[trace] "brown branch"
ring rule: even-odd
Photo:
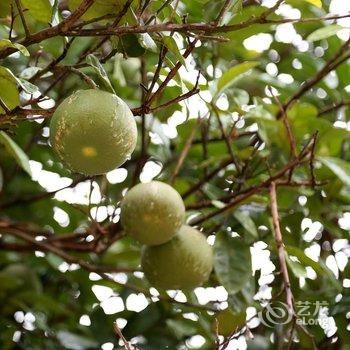
[[[287,133],[291,154],[293,158],[297,158],[296,141],[288,118],[287,111],[282,104],[279,98],[273,92],[272,88],[270,86],[269,88],[270,94],[272,95],[280,110],[281,116],[282,114],[282,120]]]
[[[21,205],[38,201],[54,196],[57,193],[65,189],[74,187],[81,182],[83,182],[89,179],[91,177],[80,177],[75,180],[70,185],[66,186],[54,191],[48,192],[44,192],[25,197],[23,196],[20,197],[4,203],[0,205],[0,209],[6,209],[14,206]]]
[[[59,70],[62,68],[67,70],[77,75],[92,89],[97,89],[97,84],[93,81],[94,80],[78,69],[71,66],[61,66],[60,65]],[[57,66],[56,68],[58,68]]]
[[[276,184],[273,180],[270,185],[270,189],[271,211],[272,217],[274,230],[274,234],[275,240],[277,247],[281,273],[283,278],[287,304],[289,313],[293,316],[295,314],[293,302],[293,295],[291,290],[291,286],[289,276],[286,260],[286,252],[285,254],[283,239],[281,230],[279,217],[278,210],[277,198],[276,189]]]
[[[312,346],[314,350],[318,350],[320,348],[318,348],[315,340],[315,336],[311,333],[309,331],[302,323],[297,323],[296,326],[301,329],[304,334],[311,340]]]
[[[198,182],[187,190],[182,194],[182,198],[184,199],[186,198],[198,190],[206,183],[216,175],[222,170],[232,163],[232,159],[228,158],[220,162],[219,166],[217,167],[205,176],[204,175],[203,179]]]
[[[129,270],[131,269],[98,266],[86,261],[68,254],[64,251],[55,245],[45,242],[45,240],[41,241],[36,240],[36,238],[28,234],[23,230],[12,228],[1,229],[3,233],[11,235],[24,240],[30,243],[35,246],[38,250],[48,251],[53,253],[61,258],[67,262],[71,264],[77,264],[83,268],[91,272],[100,273],[111,272],[109,273],[124,272],[133,272],[135,269]]]
[[[187,99],[192,96],[199,93],[200,91],[199,89],[195,88],[186,93],[166,102],[163,104],[153,108],[151,108],[146,105],[131,109],[131,110],[135,116],[138,115],[148,114],[152,113],[156,113],[175,104],[177,104],[182,101]]]
[[[160,50],[157,67],[153,76],[152,82],[151,83],[149,87],[145,97],[145,101],[147,101],[149,98],[156,83],[157,82],[160,75],[160,73],[166,54],[168,51],[168,49],[163,45],[160,46]]]
[[[116,28],[121,20],[127,12],[129,10],[131,3],[132,5],[133,0],[127,0],[124,4],[122,9],[121,10],[117,15],[118,16],[112,15],[111,19],[112,18],[114,18],[114,20],[110,27],[112,28]],[[88,50],[85,52],[84,56],[86,56],[91,53],[92,53],[98,49],[106,42],[111,38],[108,36],[106,36],[100,40],[93,48]],[[96,19],[95,20],[87,21],[78,26],[80,27],[89,24],[95,21],[96,23]],[[103,58],[100,63],[104,63],[105,58],[104,60]],[[106,57],[111,57],[109,53]],[[110,51],[113,52],[114,50]],[[103,18],[98,19],[99,20]]]
[[[126,350],[132,350],[131,346],[122,333],[122,332],[118,326],[116,322],[113,325],[113,329],[115,333],[116,333],[123,342],[124,346]]]
[[[246,21],[230,25],[217,26],[213,23],[189,23],[181,24],[169,23],[149,25],[129,26],[119,27],[115,29],[111,29],[108,27],[96,29],[72,30],[66,31],[65,35],[72,36],[82,36],[87,37],[112,35],[135,34],[145,33],[174,32],[186,33],[189,32],[218,33],[232,32],[249,27],[254,24],[273,24],[296,23],[307,23],[312,22],[333,20],[350,17],[350,13],[346,15],[338,16],[330,16],[295,19],[289,18],[274,20],[265,18],[262,16],[252,18]],[[64,33],[59,33],[59,35],[63,35]]]
[[[181,152],[176,165],[173,173],[170,178],[170,184],[174,184],[176,178],[182,167],[190,149],[192,145],[197,129],[201,122],[202,121],[198,118],[196,123],[193,127],[191,132]]]
[[[317,140],[318,132],[316,132],[314,136],[311,149],[310,162],[310,171],[312,187],[314,188],[316,184],[316,179],[314,170],[314,166],[315,150]]]
[[[64,28],[67,22],[72,23],[71,18],[74,14],[74,13],[64,21],[57,25],[43,30],[33,34],[26,38],[19,41],[19,43],[27,47],[58,35],[63,36],[90,36],[100,36],[121,35],[131,33],[155,33],[167,31],[176,32],[181,32],[185,33],[190,32],[219,33],[230,32],[246,28],[254,24],[271,24],[294,23],[305,23],[312,22],[333,20],[350,17],[350,14],[339,16],[329,16],[308,18],[269,20],[262,16],[231,25],[219,26],[209,23],[210,24],[200,23],[186,23],[182,24],[168,23],[151,25],[131,26],[122,26],[115,28],[108,27],[97,29],[89,29],[69,30]],[[0,51],[0,59],[4,58],[16,51],[16,49],[10,48],[6,48],[1,50]],[[91,2],[94,0],[87,0],[80,6],[86,5],[86,2]]]
[[[292,168],[301,163],[304,158],[309,154],[310,150],[310,143],[302,151],[297,158],[293,159],[274,175],[268,179],[255,186],[250,187],[244,191],[232,201],[225,206],[209,213],[205,215],[202,215],[191,220],[189,224],[193,226],[198,225],[212,218],[236,207],[239,203],[248,198],[252,195],[259,192],[264,189],[268,188],[272,182],[277,180],[281,178]]]
[[[312,181],[300,181],[280,180],[276,180],[276,184],[280,187],[318,187],[326,185],[329,182],[317,182],[313,183]],[[203,200],[196,203],[192,203],[186,206],[186,210],[198,210],[200,209],[213,207],[213,201],[211,200]],[[227,195],[217,198],[216,200],[223,203],[228,203],[233,199],[247,192],[245,190],[237,193],[231,193]]]
[[[334,104],[330,105],[323,108],[319,111],[318,116],[321,116],[337,110],[343,107],[347,107],[350,106],[350,101],[346,100],[344,100]]]
[[[27,24],[26,21],[23,10],[21,2],[21,0],[15,0],[16,6],[18,10],[21,20],[25,33],[26,37],[28,37],[30,36],[30,32]]]
[[[35,82],[36,80],[44,75],[50,71],[60,62],[65,58],[75,38],[70,39],[66,45],[65,45],[63,50],[61,54],[44,68],[37,72],[29,81],[31,82]]]
[[[314,86],[318,83],[329,73],[336,68],[346,60],[350,55],[346,55],[345,57],[341,57],[348,51],[350,43],[350,39],[348,39],[338,50],[331,59],[327,61],[320,71],[319,70],[315,76],[305,81],[305,82],[295,94],[288,100],[283,105],[283,110],[285,111],[296,101],[301,97]],[[281,113],[277,116],[281,118]]]
[[[140,113],[142,118],[141,121],[141,149],[132,179],[132,185],[135,185],[138,181],[143,167],[146,162],[147,157],[148,139],[148,134],[146,122],[146,115],[150,112],[146,110]],[[141,86],[142,106],[147,107],[146,98],[147,94],[144,88],[147,84],[146,63],[144,57],[141,57],[140,60],[141,65],[140,66],[141,79],[140,88]]]
[[[43,241],[38,241],[32,236],[22,231],[17,229],[4,228],[1,226],[3,232],[10,234],[16,237],[24,240],[38,247],[37,251],[38,250],[46,250],[51,252],[60,257],[67,262],[77,264],[82,268],[90,272],[94,272],[104,279],[124,287],[143,294],[151,298],[153,295],[148,291],[138,287],[125,283],[121,283],[116,281],[104,271],[105,267],[100,267],[70,255],[66,253],[62,250]],[[184,306],[212,311],[219,311],[215,308],[210,306],[196,304],[188,302],[182,302],[178,301],[173,298],[165,296],[160,295],[156,297],[159,299],[166,302],[173,303]],[[132,272],[135,270],[128,270],[121,268],[120,269],[112,268],[108,272]]]
[[[225,141],[226,147],[234,165],[238,173],[241,171],[240,166],[237,159],[233,152],[231,145],[231,139],[230,135],[227,135],[224,128],[222,121],[220,117],[219,111],[215,105],[213,104],[212,103],[212,107],[217,118],[221,133],[224,141]]]
[[[79,6],[66,20],[62,22],[58,25],[62,31],[63,32],[67,31],[86,11],[91,7],[95,0],[83,0],[81,4]]]
[[[19,107],[13,110],[9,110],[1,116],[15,117],[14,120],[29,119],[36,119],[40,118],[51,117],[54,112],[56,108],[42,109],[27,109]],[[193,89],[184,94],[177,97],[164,103],[164,104],[151,108],[146,105],[131,109],[134,116],[148,114],[152,113],[156,113],[173,105],[183,101],[200,92],[199,88],[193,88]],[[73,67],[69,67],[68,71],[69,70],[77,74],[92,88],[96,88],[96,84],[94,83],[92,79],[82,72],[77,69]],[[31,116],[36,116],[38,117],[27,118]],[[18,116],[23,116],[26,118],[21,118]]]
[[[175,65],[170,71],[167,76],[157,89],[146,101],[147,105],[151,105],[152,101],[159,97],[168,84],[174,77],[177,73],[180,68],[181,68],[182,64],[179,60]],[[195,47],[195,46],[198,41],[198,39],[194,39],[188,46],[183,55],[184,59],[188,57]]]
[[[221,9],[218,15],[214,21],[215,24],[219,24],[225,15],[229,8],[231,4],[232,0],[226,0]]]

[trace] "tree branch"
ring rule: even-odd
[[[287,304],[289,313],[293,316],[295,314],[293,302],[293,297],[286,260],[286,254],[284,249],[284,245],[280,225],[278,210],[277,198],[276,189],[276,184],[273,180],[270,185],[270,189],[271,211],[274,230],[275,235],[274,235],[277,247],[281,273],[283,278]]]

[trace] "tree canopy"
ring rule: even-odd
[[[349,267],[350,187],[350,3],[337,0],[0,0],[0,291],[0,349],[87,349],[203,349],[349,349],[350,271]],[[161,290],[151,285],[140,268],[142,246],[123,231],[120,221],[120,203],[129,188],[153,179],[167,183],[180,193],[186,208],[186,223],[200,230],[214,250],[214,269],[205,285],[192,290]],[[138,140],[135,152],[122,166],[103,175],[87,176],[71,172],[54,153],[49,141],[51,117],[62,101],[78,90],[101,89],[115,94],[128,104],[137,122]]]

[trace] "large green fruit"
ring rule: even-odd
[[[185,216],[185,208],[181,197],[177,191],[167,184],[157,181],[139,184],[129,190],[122,202],[121,207],[121,223],[126,233],[132,236],[142,244],[151,245],[157,245],[162,244],[170,240],[177,232],[183,224]]]
[[[213,267],[213,257],[212,248],[207,242],[205,236],[195,229],[189,226],[184,225],[173,239],[162,245],[151,247],[144,247],[142,254],[142,260],[141,264],[144,272],[150,283],[156,287],[167,289],[192,289],[201,285],[208,279]]]
[[[126,1],[127,0],[95,0],[94,3],[82,17],[83,20],[88,20],[101,17],[110,14],[118,14],[122,9]],[[76,10],[83,0],[69,0],[69,7],[71,11]]]
[[[63,101],[56,110],[51,120],[50,129],[50,142],[60,158],[71,170],[88,175],[102,174],[112,170],[121,165],[130,157],[136,146],[137,134],[137,127],[132,113],[124,101],[115,95],[104,91],[91,89],[78,91]]]

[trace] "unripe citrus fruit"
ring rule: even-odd
[[[185,208],[181,197],[178,192],[169,185],[158,181],[153,181],[148,183],[142,183],[137,185],[128,191],[121,205],[121,223],[126,233],[132,236],[142,244],[151,245],[157,245],[162,244],[170,240],[177,232],[183,224],[185,216]]]
[[[50,126],[50,142],[60,158],[71,170],[88,175],[102,174],[112,170],[124,163],[135,149],[137,137],[137,127],[131,111],[124,101],[115,95],[104,91],[91,89],[77,91],[60,104],[53,115]]]
[[[145,275],[151,284],[157,287],[167,289],[192,289],[199,286],[208,279],[213,267],[213,257],[212,248],[207,242],[205,236],[195,229],[184,224],[172,240],[162,245],[150,247],[144,247],[142,254],[142,259],[141,264]]]

